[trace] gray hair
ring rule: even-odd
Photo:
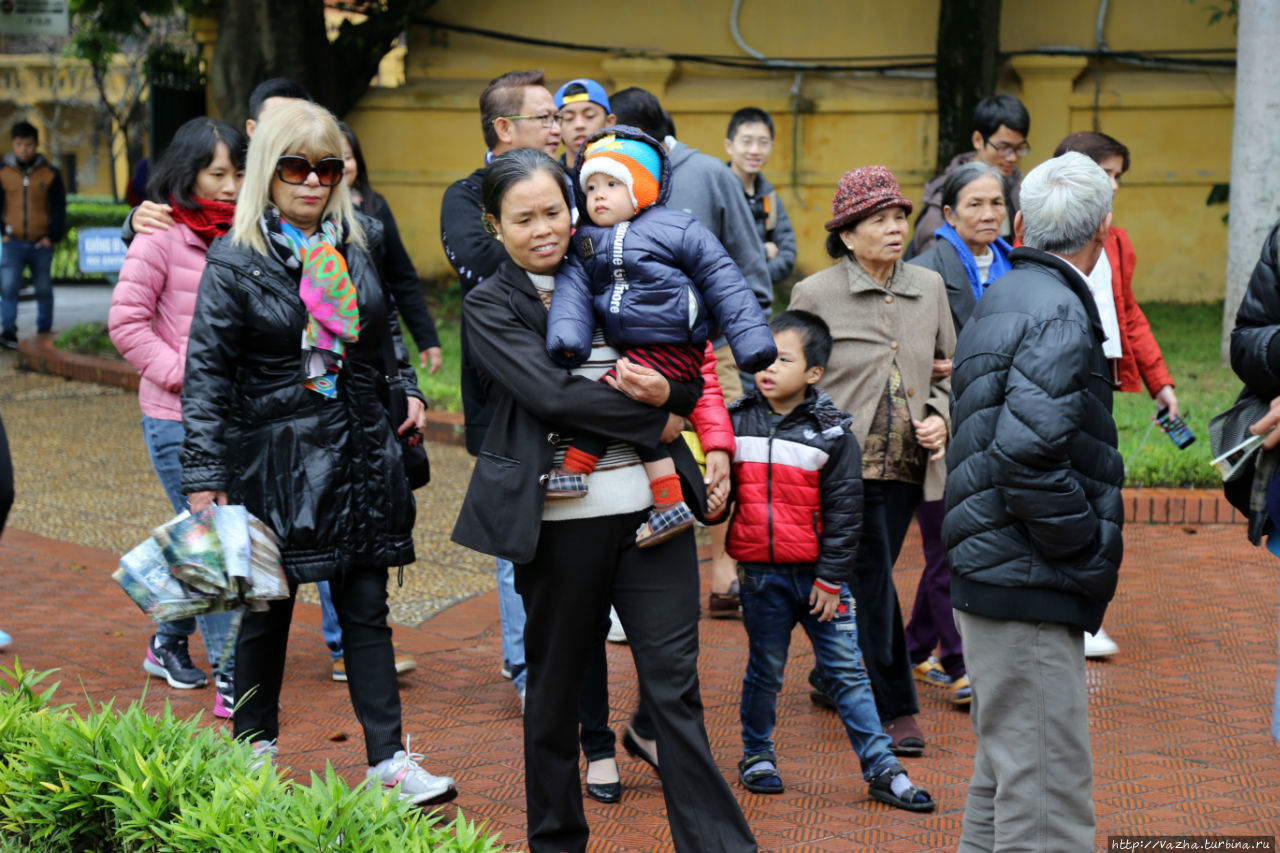
[[[1024,225],[1023,241],[1028,247],[1058,254],[1072,254],[1087,245],[1111,210],[1113,192],[1108,174],[1087,155],[1077,152],[1069,152],[1045,162],[1033,169],[1022,182],[1020,199]]]
[[[1003,191],[1007,188],[1002,174],[997,168],[979,160],[973,160],[958,167],[949,174],[943,186],[942,197],[942,206],[955,207],[964,188],[980,178],[988,175],[996,178]]]

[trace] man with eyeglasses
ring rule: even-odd
[[[483,139],[487,149],[483,164],[468,176],[451,184],[444,193],[440,216],[441,237],[445,255],[458,275],[463,296],[496,270],[507,255],[503,245],[485,230],[479,212],[482,206],[481,185],[485,170],[494,157],[518,148],[540,148],[554,158],[562,136],[556,103],[545,85],[544,71],[511,71],[492,79],[479,98]],[[498,557],[496,568],[501,625],[503,633],[503,674],[511,678],[522,703],[526,678],[523,639],[524,606],[514,587],[514,569],[511,563]],[[461,361],[460,382],[464,413],[466,448],[471,455],[478,455],[492,414],[479,376],[468,352],[466,320],[460,326]]]
[[[1030,125],[1029,115],[1023,104],[1013,95],[1000,94],[980,100],[974,112],[973,151],[956,155],[943,173],[926,183],[908,255],[912,258],[932,247],[936,241],[934,231],[945,223],[942,208],[942,192],[946,179],[955,168],[976,159],[998,169],[1004,178],[1007,216],[1001,225],[1000,236],[1009,241],[1012,237],[1012,222],[1019,208],[1019,187],[1022,176],[1017,163],[1031,151],[1026,139]]]

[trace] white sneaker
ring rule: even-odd
[[[416,805],[438,804],[453,800],[458,794],[453,778],[434,776],[421,767],[419,762],[425,756],[400,750],[393,757],[367,770],[367,777],[376,781],[385,790],[390,791],[398,788],[400,799]]]
[[[264,764],[273,763],[279,752],[275,739],[267,741],[257,741],[252,744],[253,749],[247,769],[251,773],[256,773]]]
[[[1084,632],[1084,653],[1086,658],[1098,658],[1110,656],[1118,652],[1120,647],[1107,635],[1104,629],[1100,627],[1097,633]]]
[[[615,643],[628,643],[627,637],[615,610],[611,605],[610,612],[610,629],[607,635],[607,641]]]

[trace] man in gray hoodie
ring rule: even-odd
[[[671,190],[666,206],[689,213],[712,231],[746,278],[767,317],[773,301],[773,291],[764,250],[757,236],[753,217],[744,197],[741,184],[721,161],[668,137],[667,126],[668,120],[657,98],[647,90],[631,87],[610,95],[610,102],[619,123],[634,126],[667,146],[672,169]],[[737,381],[728,386],[720,376],[727,404],[740,396],[741,386]],[[716,339],[718,363],[724,338]]]

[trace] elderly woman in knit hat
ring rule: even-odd
[[[838,406],[854,415],[852,428],[863,450],[864,527],[850,586],[858,603],[857,628],[879,713],[897,756],[922,755],[925,740],[914,718],[918,707],[892,570],[918,501],[942,498],[945,472],[942,461],[949,429],[949,380],[933,363],[950,361],[956,337],[943,281],[935,271],[902,263],[913,203],[903,196],[892,172],[881,165],[850,170],[841,179],[833,199],[827,250],[838,263],[796,284],[789,307],[811,311],[828,322],[835,342],[822,385]],[[815,703],[830,704],[820,674],[810,675]]]

